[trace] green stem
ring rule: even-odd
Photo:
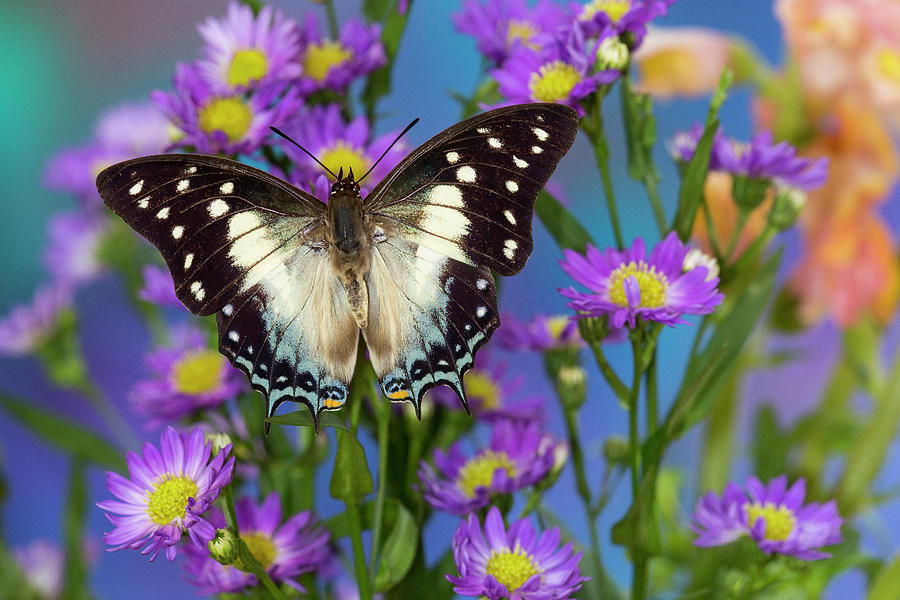
[[[648,434],[652,434],[658,427],[658,392],[657,377],[658,373],[657,366],[657,352],[655,347],[645,375],[646,381],[647,413],[646,417],[647,421],[647,430]]]
[[[667,221],[658,190],[655,179],[648,175],[642,177],[641,180],[645,188],[657,225],[661,238],[665,237],[668,226]]]
[[[630,390],[620,379],[606,359],[603,350],[602,342],[591,342],[590,346],[597,364],[605,379],[621,402],[626,402],[630,395]]]
[[[641,352],[640,341],[635,339],[632,343],[634,371],[628,406],[629,416],[629,445],[633,501],[637,502],[637,498],[641,475],[641,457],[640,448],[641,444],[638,424],[640,381],[642,376],[641,363]]]
[[[379,448],[378,482],[375,501],[372,534],[372,542],[370,558],[369,573],[370,582],[374,585],[379,559],[382,524],[386,497],[388,463],[390,411],[390,406],[383,401],[376,411],[378,444]]]
[[[602,111],[602,98],[599,94],[587,118],[583,120],[583,128],[590,138],[595,157],[596,164],[600,172],[603,188],[611,225],[618,249],[624,248],[624,244],[617,210],[609,167],[609,159],[610,153],[604,130]]]
[[[332,0],[324,0],[323,5],[325,6],[330,38],[336,41],[339,37],[339,31],[338,22],[333,2]]]
[[[352,549],[354,560],[355,574],[359,590],[360,600],[371,600],[372,596],[370,584],[365,562],[365,553],[363,548],[361,519],[359,510],[359,506],[357,502],[346,502],[346,513],[349,526]]]
[[[726,262],[730,259],[734,252],[741,234],[743,231],[750,214],[750,212],[742,207],[739,207],[739,211],[735,225],[728,242],[725,255],[724,255]]]
[[[105,423],[120,445],[124,448],[136,449],[141,444],[139,439],[116,406],[110,401],[108,397],[93,385],[82,391],[91,405]]]

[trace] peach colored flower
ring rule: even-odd
[[[720,251],[725,252],[737,222],[738,210],[732,194],[732,175],[723,171],[709,171],[704,186],[704,197],[706,210],[702,205],[697,214],[691,235],[703,251],[711,255],[715,254],[711,247],[706,209],[708,209]],[[716,257],[726,263],[730,263],[737,259],[765,228],[767,215],[770,209],[774,195],[771,187],[766,200],[749,215],[732,253],[724,261],[722,257]]]
[[[806,254],[797,269],[790,285],[800,298],[800,318],[810,324],[830,315],[842,327],[851,326],[867,313],[884,323],[892,318],[900,296],[900,268],[896,256],[896,243],[885,222],[875,212],[864,212],[857,218],[833,223],[818,232],[806,242]]]
[[[633,63],[637,65],[640,71],[639,89],[656,97],[665,98],[680,96],[692,97],[711,93],[716,87],[724,67],[730,64],[732,48],[737,42],[724,34],[710,29],[690,27],[678,28],[651,27],[641,47],[633,54]]]

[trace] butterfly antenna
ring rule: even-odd
[[[411,128],[417,124],[420,119],[416,118],[400,133],[370,168],[357,182],[357,184],[361,183],[393,147]]]
[[[328,173],[337,180],[340,178],[336,175],[316,157],[297,142],[276,127],[270,125],[270,129],[275,133],[293,144],[313,159],[317,163]]]

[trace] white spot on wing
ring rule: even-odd
[[[143,179],[135,183],[129,190],[129,195],[136,195],[140,193],[143,187],[144,181]]]
[[[202,288],[202,283],[199,281],[195,281],[191,283],[190,289],[191,293],[195,293],[200,289]]]
[[[458,181],[466,183],[474,183],[476,178],[476,173],[474,169],[470,166],[464,166],[457,169],[456,174]]]
[[[192,264],[193,258],[194,258],[194,254],[193,253],[189,253],[185,255],[184,266],[184,270],[185,270],[189,269]]]
[[[515,251],[518,247],[518,243],[511,239],[507,239],[504,243],[503,253],[509,260],[513,260],[515,255]]]
[[[205,297],[205,291],[200,281],[193,281],[190,287],[190,292],[194,295],[197,301],[202,301]]]
[[[546,141],[548,138],[548,133],[544,130],[536,127],[532,129],[539,141]]]
[[[240,212],[230,218],[228,222],[229,228],[228,235],[230,239],[234,239],[255,229],[260,225],[259,219],[253,212]]]
[[[168,218],[170,210],[170,207],[164,207],[157,212],[156,217],[157,219],[164,220]]]
[[[233,305],[229,304],[228,304],[223,307],[222,311],[225,316],[231,316],[233,313]]]
[[[229,194],[233,193],[234,187],[234,186],[233,182],[225,182],[227,183],[223,183],[220,187],[220,192],[223,194]]]
[[[214,199],[208,206],[208,210],[209,214],[212,218],[216,218],[220,217],[228,212],[230,207],[224,200],[220,199]]]
[[[231,330],[228,335],[231,340],[235,342],[239,342],[240,338],[239,334],[235,331]]]
[[[145,198],[140,199],[137,204],[139,208],[144,209],[146,209],[149,205],[149,197],[145,197]]]
[[[491,147],[495,149],[499,149],[502,148],[502,144],[499,139],[491,137],[492,138],[488,138],[488,143]]]
[[[512,212],[508,209],[507,209],[505,210],[504,210],[503,214],[510,224],[515,226],[516,224],[516,220]]]
[[[429,199],[431,203],[459,208],[463,207],[462,191],[457,186],[444,184],[435,186],[429,193]]]
[[[184,231],[184,227],[179,225],[174,227],[173,226],[171,233],[173,238],[177,240],[178,239],[180,239],[183,235]]]
[[[483,318],[485,315],[487,311],[486,307],[482,306],[481,306],[477,308],[476,312],[476,316],[479,318]]]
[[[528,163],[524,160],[521,159],[514,155],[513,156],[513,161],[516,166],[520,168],[524,168],[528,166]]]
[[[482,127],[475,130],[480,134],[485,134],[489,133],[489,129],[484,127]]]
[[[453,151],[446,153],[446,159],[448,163],[452,164],[456,163],[459,159],[460,157],[458,152]]]
[[[190,183],[188,179],[183,179],[178,182],[178,183],[176,187],[176,191],[180,193],[186,191],[189,187]]]
[[[476,283],[476,286],[478,290],[483,290],[487,287],[488,283],[487,280],[483,279],[478,279]]]
[[[197,169],[197,167],[195,166],[189,166],[185,171],[186,174],[190,175],[196,173]]]
[[[511,192],[517,192],[519,188],[517,183],[516,182],[511,180],[507,180],[505,183],[507,189]]]
[[[543,149],[540,147],[536,145],[531,148],[533,154],[539,154],[543,152]]]

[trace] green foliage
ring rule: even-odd
[[[575,217],[554,197],[547,190],[542,190],[535,203],[535,213],[550,233],[561,249],[569,248],[583,254],[588,244],[595,245],[589,234]]]
[[[373,480],[366,459],[363,447],[352,433],[338,428],[337,433],[337,452],[330,482],[329,491],[332,498],[346,502],[358,504],[367,495],[373,492]]]

